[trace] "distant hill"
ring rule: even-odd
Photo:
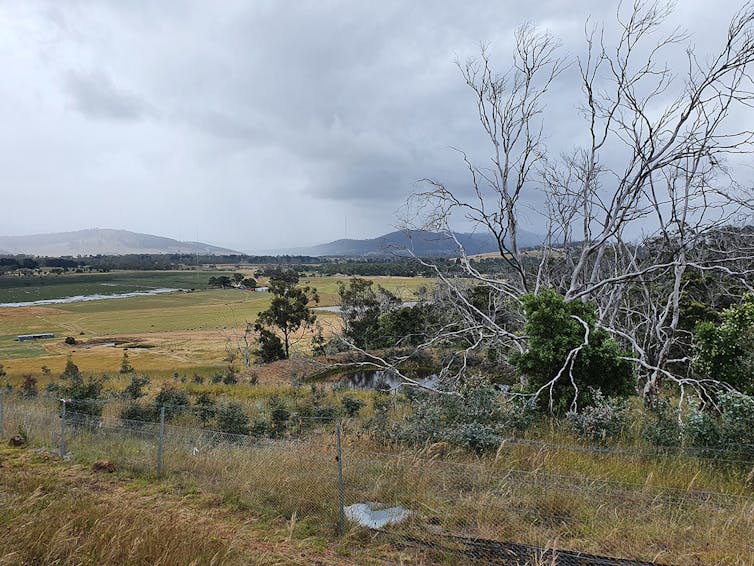
[[[94,255],[100,254],[107,255],[186,253],[193,253],[217,255],[228,254],[238,254],[239,252],[199,242],[184,242],[164,237],[121,230],[103,229],[89,229],[80,231],[22,236],[0,236],[0,253],[11,254],[23,254],[54,257],[61,256]]]
[[[343,239],[328,243],[289,251],[289,253],[316,256],[336,256],[407,255],[409,250],[419,257],[452,257],[458,255],[458,247],[455,241],[447,234],[413,230],[415,231],[397,231],[372,239],[357,240],[353,239]],[[483,233],[454,233],[468,255],[498,251],[497,242],[491,235]],[[531,232],[521,231],[519,235],[519,247],[532,247],[542,243],[542,237]]]

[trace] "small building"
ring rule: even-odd
[[[33,334],[21,335],[17,336],[16,341],[22,342],[25,341],[30,341],[42,339],[48,339],[56,337],[53,333],[40,333],[38,334]]]

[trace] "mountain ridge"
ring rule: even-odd
[[[450,257],[459,255],[458,243],[448,234],[418,230],[400,230],[369,239],[341,239],[322,244],[285,250],[290,254],[317,256],[350,256],[389,255],[407,256],[411,253],[421,257]],[[454,232],[453,234],[468,255],[499,251],[497,240],[489,233],[468,233]],[[537,234],[522,230],[519,234],[519,247],[533,247],[542,243],[543,237]]]
[[[68,232],[61,232],[20,236],[0,236],[0,254],[21,254],[52,257],[65,256],[151,254],[184,253],[197,253],[213,255],[236,254],[240,252],[200,242],[185,242],[166,237],[123,230],[94,228]]]

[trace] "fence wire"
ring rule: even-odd
[[[86,464],[105,459],[124,469],[155,477],[174,478],[199,489],[217,492],[260,517],[306,520],[322,535],[335,536],[360,526],[393,547],[410,549],[428,563],[560,564],[565,565],[675,563],[676,548],[638,548],[630,543],[632,529],[658,528],[671,538],[689,537],[689,526],[705,531],[718,529],[742,540],[754,539],[754,498],[743,495],[550,473],[541,469],[516,469],[516,454],[498,454],[496,461],[454,461],[430,450],[394,449],[364,442],[364,426],[355,419],[293,417],[286,421],[267,420],[263,428],[247,434],[236,434],[203,428],[201,409],[165,407],[146,420],[122,418],[126,403],[97,401],[97,410],[45,398],[26,399],[6,395],[0,399],[0,435],[22,434],[30,444]],[[533,448],[538,451],[584,450],[584,448],[525,441],[508,443],[513,448]],[[600,557],[601,546],[623,549],[626,559]],[[745,563],[754,557],[727,556],[722,548],[720,563]],[[680,563],[705,563],[692,553]],[[589,553],[561,548],[575,545]]]

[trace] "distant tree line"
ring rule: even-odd
[[[75,257],[36,257],[25,255],[10,255],[0,256],[0,274],[22,270],[55,269],[78,272],[107,272],[115,270],[165,270],[190,269],[200,266],[231,265],[260,265],[256,276],[274,277],[276,273],[287,270],[302,274],[307,273],[326,276],[340,274],[356,276],[432,276],[435,271],[413,258],[397,259],[393,257],[347,258],[325,258],[308,256],[228,255],[162,254],[130,254],[126,255],[102,255]],[[448,271],[461,270],[454,259],[435,260],[435,264]]]

